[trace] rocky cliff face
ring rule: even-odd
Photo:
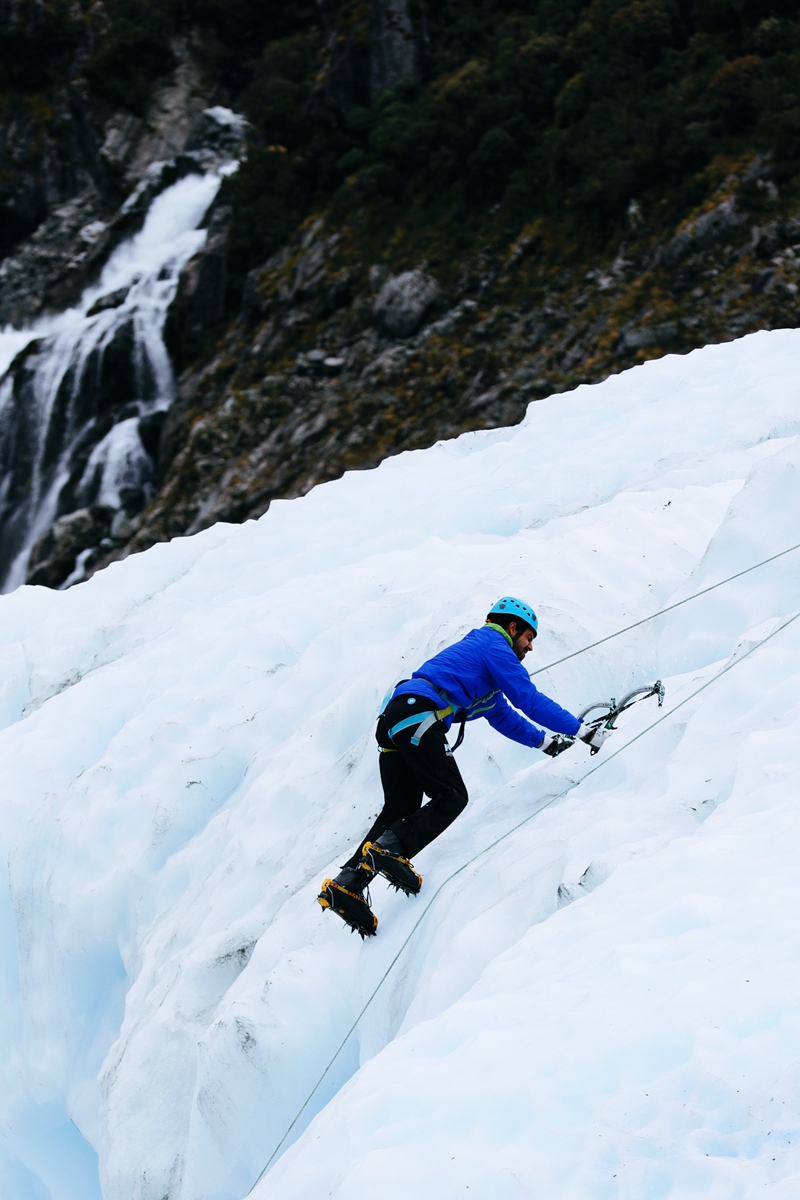
[[[359,230],[312,218],[289,244],[247,278],[241,313],[207,361],[194,365],[224,314],[228,205],[214,205],[207,218],[208,241],[182,270],[164,334],[180,374],[174,402],[145,435],[154,466],[147,505],[141,491],[116,519],[114,511],[81,509],[77,527],[63,518],[33,553],[28,579],[56,586],[81,579],[110,562],[162,540],[195,532],[219,520],[240,521],[261,515],[274,497],[293,497],[348,470],[376,466],[384,457],[469,430],[515,424],[536,398],[604,377],[666,352],[683,352],[761,328],[792,326],[800,322],[800,216],[788,212],[759,223],[737,197],[742,184],[755,179],[770,187],[770,162],[757,158],[730,174],[716,196],[665,240],[634,260],[625,250],[580,272],[547,266],[534,230],[504,247],[487,247],[445,274],[429,262],[401,272],[363,258]],[[124,395],[121,366],[115,381],[118,399]]]
[[[229,110],[208,105],[198,70],[184,44],[174,42],[175,70],[155,88],[144,117],[114,110],[98,123],[84,119],[82,145],[93,176],[80,158],[61,191],[52,188],[42,221],[30,236],[19,241],[0,266],[0,322],[25,327],[38,319],[38,335],[18,354],[0,385],[0,577],[9,588],[25,580],[57,587],[91,569],[92,563],[135,531],[128,521],[152,496],[160,430],[174,395],[174,376],[162,338],[162,326],[188,253],[206,240],[206,232],[190,233],[202,221],[219,185],[219,168],[237,154],[245,125]],[[198,182],[172,201],[173,212],[157,217],[155,206],[164,193],[191,178]],[[202,263],[195,308],[207,282],[219,237],[214,228]],[[24,190],[25,171],[19,170],[15,195]],[[156,225],[137,242],[148,216]],[[38,166],[48,162],[45,142]],[[57,323],[52,314],[71,310]],[[61,114],[66,127],[74,117]]]
[[[59,312],[78,301],[84,289],[97,279],[114,246],[140,229],[153,198],[181,175],[203,167],[197,153],[208,139],[208,121],[202,113],[211,103],[211,94],[203,90],[199,70],[185,43],[178,41],[174,46],[178,66],[157,88],[144,117],[85,100],[79,81],[61,90],[54,102],[29,112],[24,105],[7,105],[4,120],[0,117],[0,202],[6,214],[1,227],[5,236],[4,255],[0,264],[0,323],[21,327],[47,312]],[[194,160],[185,157],[185,151],[195,151]]]
[[[795,326],[800,320],[800,215],[775,216],[758,224],[735,197],[740,184],[757,178],[769,187],[770,164],[757,158],[729,176],[717,195],[661,245],[651,245],[638,260],[626,256],[624,243],[614,258],[578,272],[544,266],[535,233],[526,233],[505,248],[487,248],[438,281],[432,264],[390,275],[386,263],[363,261],[357,228],[331,229],[322,219],[310,220],[298,237],[248,278],[242,313],[207,364],[185,369],[161,439],[156,499],[136,518],[137,530],[127,546],[114,548],[109,559],[220,520],[239,521],[263,514],[272,498],[296,496],[346,470],[377,465],[384,457],[469,430],[515,424],[536,398],[599,379],[666,352],[683,352],[759,329]],[[181,317],[176,303],[172,319],[191,333],[209,310],[205,297],[194,315],[189,299],[203,270],[202,255],[186,269]],[[210,275],[219,280],[220,242],[209,247]]]
[[[91,65],[108,42],[110,11],[96,5],[72,33],[70,69],[35,102],[23,91],[9,93],[0,109],[0,202],[8,215],[0,272],[0,322],[26,327],[81,301],[84,332],[53,375],[54,342],[46,330],[21,353],[0,387],[0,568],[16,583],[24,559],[28,581],[61,587],[156,541],[263,514],[273,498],[301,495],[317,483],[461,432],[515,423],[531,401],[661,355],[799,322],[800,206],[784,158],[740,134],[758,71],[790,74],[780,51],[794,27],[771,16],[753,28],[759,54],[736,58],[729,32],[702,50],[704,100],[695,100],[685,138],[712,137],[697,115],[716,119],[725,148],[667,202],[627,202],[626,230],[604,242],[579,242],[538,200],[535,215],[514,217],[529,180],[520,167],[523,143],[546,106],[545,84],[556,98],[550,146],[590,103],[588,77],[576,72],[568,37],[512,24],[492,66],[479,59],[489,34],[475,15],[436,12],[436,45],[422,11],[403,0],[373,0],[366,6],[327,1],[290,18],[277,6],[264,55],[254,42],[248,74],[222,88],[195,30],[174,31],[140,103],[114,104],[108,84],[93,90]],[[181,180],[205,178],[239,147],[246,126],[219,102],[236,94],[260,126],[250,128],[247,188],[224,188],[196,215],[203,232],[192,252],[98,292],[101,273]],[[445,219],[431,198],[403,197],[403,172],[419,170],[417,143],[450,189]],[[648,6],[619,6],[608,36],[623,31],[665,8],[655,0]],[[656,66],[659,50],[622,39],[620,45]],[[475,145],[458,173],[458,146],[471,128]],[[13,29],[21,8],[0,6],[0,28]],[[595,3],[581,35],[606,20]],[[270,255],[253,267],[253,247],[267,241]],[[670,206],[683,218],[676,225],[657,215]],[[141,305],[158,314],[143,334]],[[486,215],[470,224],[472,200]],[[453,146],[437,146],[439,128]]]

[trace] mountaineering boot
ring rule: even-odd
[[[346,868],[334,879],[326,879],[317,900],[323,909],[329,909],[341,917],[351,930],[358,932],[362,938],[375,935],[379,923],[362,894],[373,872],[360,866],[356,868]]]
[[[387,829],[374,843],[366,842],[362,851],[363,864],[372,871],[382,874],[392,886],[408,895],[417,895],[422,885],[422,878],[403,854],[403,847],[394,833]]]

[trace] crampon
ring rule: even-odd
[[[363,862],[371,871],[382,874],[390,885],[408,895],[417,895],[422,885],[422,878],[414,869],[408,859],[396,854],[392,854],[378,843],[366,842],[362,851]]]
[[[321,907],[336,913],[352,931],[358,932],[363,939],[376,934],[378,924],[378,920],[372,912],[367,901],[359,894],[349,890],[331,879],[326,879],[317,900]]]

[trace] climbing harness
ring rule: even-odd
[[[402,720],[391,727],[388,731],[388,737],[393,740],[395,734],[405,729],[417,726],[417,730],[410,740],[412,745],[418,746],[421,739],[430,727],[438,721],[442,720],[453,713],[452,707],[448,704],[445,708],[434,710],[424,710]],[[409,704],[413,701],[414,697],[410,697]]]
[[[424,709],[398,722],[388,730],[388,739],[393,740],[395,734],[407,728],[418,726],[416,733],[410,739],[412,745],[418,746],[423,736],[433,724],[451,715],[457,720],[461,720],[461,730],[457,741],[453,748],[457,748],[463,740],[465,723],[467,718],[466,710],[458,708],[450,702],[444,691],[421,676],[417,676],[421,683],[425,683],[432,687],[444,702],[444,707],[436,710]],[[409,680],[402,680],[385,694],[379,714],[379,719],[383,714],[397,687]],[[417,703],[416,697],[410,696],[407,701],[410,706]],[[383,747],[378,747],[381,752],[392,752]]]
[[[481,706],[498,694],[497,688],[472,702],[468,708],[458,706],[450,700],[444,690],[420,676],[415,677],[428,685],[439,695],[445,706],[438,710],[426,709],[394,725],[388,732],[388,737],[392,740],[395,733],[418,724],[417,732],[410,740],[412,745],[418,746],[421,739],[430,727],[438,721],[452,715],[454,723],[458,723],[460,728],[456,741],[450,749],[450,754],[458,749],[464,740],[465,728],[468,719],[481,715]],[[409,680],[402,680],[386,693],[379,714],[379,719],[383,714],[397,687]],[[393,753],[393,749],[379,746],[379,753]],[[416,697],[408,697],[408,704],[416,703]],[[508,636],[504,630],[500,629],[504,636]]]

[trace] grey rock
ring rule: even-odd
[[[370,94],[373,102],[386,92],[394,89],[398,83],[408,79],[417,80],[420,76],[420,67],[416,33],[411,18],[407,0],[372,0],[369,16],[370,54]]]
[[[307,352],[298,354],[296,359],[295,372],[296,376],[316,378],[322,376],[330,378],[338,375],[346,365],[346,360],[342,357],[329,355],[325,350],[314,349]]]
[[[184,43],[174,43],[178,66],[173,75],[156,88],[145,121],[122,112],[112,114],[100,133],[89,121],[82,98],[68,91],[56,101],[54,117],[41,128],[10,110],[8,122],[0,116],[0,253],[7,255],[0,266],[0,324],[23,325],[46,311],[59,311],[77,302],[84,288],[95,280],[114,247],[141,228],[152,200],[184,175],[203,172],[230,159],[240,146],[247,128],[243,117],[219,106],[209,108],[201,88],[199,71]],[[119,169],[133,190],[119,207]],[[60,162],[67,151],[71,161]]]
[[[324,217],[318,217],[304,227],[300,240],[301,249],[305,250],[308,249],[316,239],[318,234],[324,225]]]
[[[465,412],[472,414],[480,412],[495,404],[499,399],[503,391],[503,384],[498,384],[473,398],[466,406]]]
[[[365,367],[361,375],[361,385],[372,386],[386,383],[400,376],[406,367],[412,354],[406,347],[390,346],[379,354],[376,358]]]
[[[344,268],[336,274],[327,288],[320,309],[320,316],[329,316],[340,309],[351,304],[352,296],[354,272],[348,268]]]
[[[368,280],[370,289],[373,293],[377,293],[386,279],[388,274],[388,269],[384,263],[375,263],[370,266],[368,274]]]
[[[289,298],[290,302],[306,299],[314,290],[324,277],[326,259],[340,239],[340,234],[333,234],[328,238],[317,242],[313,242],[301,257],[296,265],[291,293]]]
[[[155,88],[144,120],[136,136],[130,137],[125,153],[116,159],[118,163],[125,166],[125,177],[129,185],[143,179],[153,163],[172,159],[187,149],[189,141],[204,124],[203,116],[210,98],[205,88],[200,67],[193,57],[187,41],[175,38],[171,45],[178,64],[174,72]]]
[[[343,362],[343,360],[329,359],[327,352],[319,348],[315,348],[306,352],[302,352],[297,355],[295,367],[295,372],[297,376],[314,378],[324,374],[335,374],[336,370],[330,373],[326,367],[326,362]]]
[[[756,273],[752,280],[752,291],[757,294],[764,292],[769,285],[775,273],[774,268],[768,268]]]
[[[545,386],[546,382],[542,374],[540,366],[531,362],[525,362],[514,371],[513,376],[514,382],[522,387],[526,387]]]
[[[50,91],[44,104],[31,104],[12,90],[4,99],[0,115],[0,258],[8,255],[21,240],[29,236],[54,209],[93,188],[103,191],[105,187],[104,172],[99,156],[99,135],[92,123],[85,100],[78,90],[68,86]],[[7,33],[21,11],[17,5],[2,5],[0,9],[0,37]]]
[[[168,413],[164,408],[146,414],[139,419],[138,426],[139,437],[146,452],[154,462],[158,462],[161,437]]]
[[[124,542],[130,540],[138,529],[141,522],[139,517],[132,517],[123,511],[119,511],[114,515],[110,526],[109,535],[112,540]]]
[[[751,231],[751,241],[747,249],[758,258],[769,258],[776,253],[786,240],[788,240],[786,227],[787,223],[780,219],[776,219],[762,227],[754,226]]]
[[[43,538],[34,546],[29,562],[26,582],[56,588],[62,585],[74,571],[77,556],[82,552],[100,545],[101,541],[108,537],[115,511],[104,506],[93,506],[76,510],[57,519]]]
[[[221,205],[214,209],[208,222],[208,231],[204,248],[190,259],[181,272],[175,297],[168,311],[164,332],[164,340],[176,371],[180,372],[202,352],[206,337],[224,318],[227,280],[227,236],[231,210],[229,206]]]
[[[24,325],[47,309],[61,309],[76,301],[95,265],[104,261],[108,239],[107,212],[103,198],[97,187],[92,184],[81,193],[53,209],[32,235],[16,247],[15,252],[0,263],[0,324]]]
[[[98,299],[92,307],[87,311],[87,316],[91,317],[105,311],[119,307],[124,303],[130,289],[126,287],[123,287]]]
[[[120,111],[113,114],[105,123],[103,143],[100,150],[100,155],[105,162],[116,168],[124,167],[132,156],[144,128],[144,120],[127,111]]]
[[[426,333],[437,334],[443,336],[450,334],[454,331],[463,319],[475,312],[478,306],[475,301],[467,299],[460,302],[440,319],[434,322],[420,334],[421,339]]]
[[[241,152],[249,125],[243,116],[223,106],[217,105],[202,111],[188,137],[184,149],[188,152],[200,150],[214,151],[222,160],[238,157]]]
[[[703,214],[681,231],[665,246],[659,249],[651,262],[650,267],[664,266],[671,267],[677,265],[690,254],[703,250],[726,240],[746,223],[746,215],[738,209],[735,198],[729,198],[721,203],[708,213]]]
[[[388,278],[379,291],[373,306],[373,316],[389,336],[402,338],[410,336],[420,325],[427,311],[439,295],[439,287],[434,278],[417,269]]]
[[[344,114],[355,106],[367,106],[405,81],[421,79],[427,47],[427,27],[423,9],[407,0],[372,0],[354,9],[320,0],[319,7],[326,29],[327,44],[325,58],[317,86],[325,94],[327,102]]]
[[[771,180],[773,175],[772,154],[770,152],[756,155],[742,178],[746,182],[761,180],[766,181]]]
[[[676,322],[666,322],[657,326],[641,328],[630,328],[623,332],[617,344],[615,352],[617,356],[633,353],[641,349],[657,347],[667,348],[675,344],[678,339],[678,326]]]

